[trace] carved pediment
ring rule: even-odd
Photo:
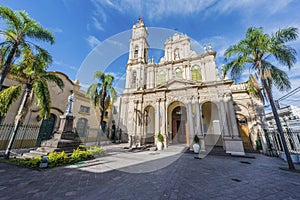
[[[191,81],[179,79],[174,79],[172,80],[171,80],[167,82],[156,87],[156,89],[176,89],[185,88],[191,86],[195,86],[196,84],[196,83]]]

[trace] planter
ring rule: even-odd
[[[193,147],[194,153],[199,153],[200,149],[200,145],[196,143],[194,145],[193,143]]]
[[[157,150],[159,150],[159,151],[163,149],[163,143],[161,142],[157,142]]]

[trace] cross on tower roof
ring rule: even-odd
[[[141,16],[138,20],[139,20],[139,23],[142,23],[143,21]]]

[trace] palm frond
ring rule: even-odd
[[[87,91],[87,94],[90,99],[91,104],[94,108],[95,107],[98,105],[99,96],[99,92],[98,89],[100,85],[99,83],[95,83],[91,85],[90,85]]]
[[[16,85],[18,86],[12,86],[1,91],[0,94],[0,116],[4,116],[7,112],[9,108],[12,104],[13,103],[17,100],[21,93],[22,88],[21,85]]]
[[[50,109],[51,101],[50,94],[47,83],[44,79],[40,79],[40,80],[35,82],[33,85],[33,89],[35,93],[37,98],[36,103],[37,106],[40,106],[41,109],[40,114],[43,118],[47,118],[48,117],[50,113]]]
[[[291,89],[291,84],[288,77],[288,74],[284,71],[280,69],[268,62],[267,65],[268,63],[269,70],[272,78],[272,82],[275,87],[280,91],[289,91],[287,90]]]
[[[260,99],[264,102],[265,99],[263,93],[262,95],[261,87],[260,87],[258,82],[256,78],[251,73],[249,76],[249,79],[247,83],[248,83],[248,89],[249,93],[253,95],[255,97]]]
[[[224,73],[228,73],[226,72],[230,71],[231,78],[236,79],[238,77],[245,71],[247,62],[247,58],[243,57],[239,57],[230,62],[225,65],[224,66]]]
[[[296,40],[298,37],[298,28],[293,27],[289,27],[284,29],[280,29],[274,34],[272,34],[272,38],[276,40],[277,42],[282,44],[290,41]]]
[[[94,74],[94,79],[96,79],[100,81],[100,83],[103,83],[105,79],[105,73],[101,71],[96,71]]]
[[[279,63],[284,65],[288,67],[290,69],[297,61],[296,57],[297,53],[296,50],[286,45],[282,45],[282,44],[280,45],[273,45],[271,52],[274,56],[279,62]]]
[[[110,87],[110,91],[112,102],[116,102],[115,101],[117,98],[117,94],[116,90],[112,87]]]
[[[16,29],[20,29],[19,28],[21,24],[21,21],[15,12],[9,8],[8,7],[0,6],[0,17],[5,20],[8,25],[8,26],[12,27]]]
[[[112,84],[114,80],[114,78],[111,74],[107,74],[106,76],[105,74],[105,78],[104,82],[110,87]]]
[[[64,87],[64,83],[60,77],[53,73],[49,72],[41,76],[41,78],[46,80],[47,81],[55,83],[62,91]]]

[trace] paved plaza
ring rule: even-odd
[[[195,154],[184,152],[184,146],[171,146],[162,152],[152,151],[131,151],[123,149],[121,144],[107,147],[106,156],[79,164],[37,171],[19,167],[11,164],[0,163],[0,199],[97,199],[300,199],[300,174],[279,169],[281,167],[287,167],[287,163],[277,158],[269,157],[259,154],[252,154],[248,158],[219,155],[209,155],[201,159],[195,159]],[[299,169],[300,165],[295,165]]]

